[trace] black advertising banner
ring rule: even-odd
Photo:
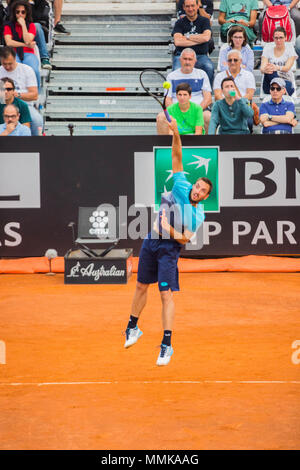
[[[73,221],[77,232],[78,212],[79,207],[97,207],[104,203],[118,208],[120,220],[120,248],[132,248],[134,256],[138,255],[142,240],[153,222],[160,194],[170,191],[172,184],[172,173],[170,165],[171,136],[147,136],[83,137],[64,137],[1,138],[0,159],[0,257],[43,256],[47,248],[55,248],[62,257],[72,246],[72,234],[68,224]],[[300,196],[300,134],[265,136],[183,136],[184,168],[187,178],[193,182],[196,177],[207,176],[214,179],[214,193],[210,201],[205,204],[206,218],[201,235],[201,243],[183,249],[183,256],[199,257],[214,256],[231,256],[251,254],[299,254]]]

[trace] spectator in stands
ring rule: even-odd
[[[248,120],[253,117],[253,111],[248,100],[244,98],[240,98],[236,90],[233,78],[231,77],[225,77],[221,83],[221,87],[224,98],[215,102],[212,109],[212,112],[210,121],[208,134],[215,134],[219,125],[218,134],[249,134],[250,132],[248,126]]]
[[[169,114],[176,120],[179,132],[179,134],[184,135],[188,134],[201,135],[204,133],[204,127],[203,112],[201,106],[198,105],[190,101],[192,90],[188,83],[182,83],[176,86],[176,91],[177,103],[173,104],[167,108]],[[168,133],[171,134],[172,133],[169,129]]]
[[[234,25],[238,25],[244,28],[248,39],[249,44],[252,45],[256,39],[256,35],[253,28],[254,28],[256,22],[258,10],[258,0],[248,0],[240,3],[235,0],[221,0],[221,4],[220,4],[218,21],[221,26],[221,40],[226,43],[228,39],[227,36],[229,29]]]
[[[41,62],[41,66],[43,69],[47,69],[51,70],[52,68],[46,42],[45,35],[42,25],[38,22],[34,21],[34,25],[36,29],[35,41],[39,51]],[[13,2],[13,0],[7,0],[7,6],[5,12],[6,18],[9,18],[11,14],[10,11],[10,6]],[[31,1],[32,7],[32,14],[33,12],[33,5],[40,5],[43,1],[47,4],[46,0],[35,0],[33,4]]]
[[[219,100],[223,98],[222,89],[221,84],[223,79],[229,76],[233,78],[236,86],[238,89],[242,97],[247,98],[251,103],[256,88],[255,79],[253,73],[246,70],[242,68],[242,53],[238,50],[233,49],[228,52],[227,56],[228,70],[218,73],[215,78],[213,87],[214,91],[215,101]]]
[[[5,106],[3,112],[4,124],[0,124],[0,136],[31,136],[31,131],[27,126],[20,124],[19,119],[20,115],[18,107],[12,104],[10,104]]]
[[[13,47],[6,47],[0,48],[1,67],[0,68],[0,78],[8,77],[14,81],[16,90],[15,89],[14,95],[24,101],[28,104],[32,121],[31,124],[31,132],[33,136],[39,135],[43,125],[43,118],[34,106],[34,102],[38,99],[38,90],[36,78],[32,68],[25,64],[18,63],[16,60],[16,53]]]
[[[173,103],[177,102],[176,88],[178,84],[185,82],[189,84],[192,90],[190,101],[191,101],[201,106],[203,110],[204,123],[206,134],[207,132],[211,113],[209,108],[212,103],[211,86],[207,75],[203,70],[195,68],[196,60],[196,55],[193,49],[187,48],[181,52],[180,59],[181,68],[171,72],[167,76],[167,81],[171,84],[166,99],[166,105],[169,106]],[[168,134],[169,128],[167,121],[163,112],[160,112],[157,117],[157,127],[159,131],[158,134]]]
[[[212,24],[212,18],[214,9],[213,6],[213,0],[199,0],[199,9],[198,7],[199,15],[202,16],[207,17],[211,22]],[[185,12],[183,8],[184,0],[176,0],[177,12],[177,17],[179,18],[183,18],[181,17],[185,16]]]
[[[14,47],[17,53],[16,58],[17,62],[25,64],[33,68],[37,79],[38,87],[40,90],[40,80],[39,61],[34,50],[36,43],[34,39],[36,35],[36,29],[31,16],[31,5],[25,0],[16,0],[11,6],[11,10],[10,21],[4,27],[4,39],[7,46]]]
[[[293,101],[285,101],[282,96],[286,93],[285,82],[282,78],[272,78],[270,89],[271,100],[267,102],[262,103],[260,107],[260,120],[263,127],[263,134],[291,134],[293,129],[297,124],[297,120],[295,118],[295,107]]]
[[[63,0],[54,0],[53,4],[54,6],[54,30],[56,33],[65,34],[69,35],[70,33],[71,32],[67,31],[61,22],[61,17],[63,5]]]
[[[15,88],[14,81],[7,77],[1,79],[4,86],[4,96],[5,104],[0,104],[0,124],[4,124],[3,115],[3,110],[5,105],[12,104],[16,106],[19,110],[20,115],[19,120],[21,124],[25,125],[30,128],[31,118],[28,106],[24,101],[14,96]]]
[[[228,33],[228,47],[224,46],[220,49],[219,60],[219,64],[218,68],[221,72],[228,69],[227,56],[228,52],[233,49],[241,51],[242,57],[242,68],[251,72],[253,72],[254,66],[254,54],[252,50],[247,42],[247,37],[245,29],[240,26],[233,26]]]
[[[210,21],[210,25],[212,26],[214,8],[213,7],[213,0],[199,0],[199,7],[198,9],[199,15],[208,18]],[[185,17],[185,12],[183,9],[184,0],[176,0],[177,8],[177,17],[181,19],[184,15]],[[208,54],[211,54],[215,48],[214,43],[213,37],[211,35],[211,37],[208,44]]]
[[[295,92],[294,84],[295,82],[292,68],[298,56],[297,55],[293,45],[286,41],[286,32],[283,27],[279,27],[274,30],[274,43],[268,43],[265,45],[262,53],[261,66],[260,70],[264,74],[263,81],[263,90],[265,94],[270,94],[270,84],[273,78],[278,77],[285,79],[287,93],[291,95]]]
[[[214,74],[214,67],[212,62],[208,56],[208,45],[211,38],[211,28],[209,19],[198,14],[199,0],[184,0],[184,4],[183,6],[186,16],[176,21],[172,34],[174,38],[174,43],[176,47],[173,59],[173,70],[180,68],[180,55],[183,49],[187,47],[191,48],[195,51],[197,59],[196,67],[204,70],[207,74],[212,86]]]
[[[274,5],[284,5],[288,8],[291,18],[294,20],[296,32],[297,37],[300,33],[300,12],[297,4],[298,4],[299,0],[263,0],[263,3],[265,7],[264,11],[260,14],[259,19],[259,30],[261,33],[262,29],[262,25],[265,14],[267,8]]]

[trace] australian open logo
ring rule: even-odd
[[[95,263],[90,263],[88,266],[82,267],[79,261],[70,270],[70,274],[67,275],[67,277],[76,278],[81,277],[85,277],[92,278],[96,282],[102,277],[125,277],[125,270],[120,270],[114,265],[107,269],[102,264],[99,268],[95,268]]]

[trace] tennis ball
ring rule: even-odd
[[[165,89],[169,89],[171,87],[171,83],[167,81],[166,80],[163,84],[163,88]]]

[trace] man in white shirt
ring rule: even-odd
[[[35,136],[40,135],[43,125],[43,118],[34,106],[34,102],[38,99],[38,88],[35,74],[32,68],[25,64],[17,63],[16,58],[16,53],[14,48],[8,46],[0,48],[1,67],[0,68],[0,79],[6,77],[11,78],[15,84],[15,96],[20,99],[26,102],[28,105],[32,121],[31,124],[31,133]]]
[[[193,49],[189,48],[185,48],[180,55],[180,60],[181,68],[173,71],[167,75],[167,80],[171,85],[168,91],[166,99],[166,105],[167,107],[177,102],[176,91],[176,87],[181,83],[188,83],[192,90],[190,101],[199,105],[202,107],[204,120],[205,130],[207,132],[211,113],[209,107],[212,102],[211,88],[208,76],[204,70],[195,68],[197,58]],[[158,134],[169,134],[169,128],[164,114],[163,112],[158,114],[157,119],[157,130]]]
[[[233,49],[227,53],[228,70],[223,71],[217,74],[214,81],[213,87],[214,91],[215,101],[223,99],[223,95],[221,87],[222,80],[228,76],[234,77],[234,82],[236,86],[239,90],[241,97],[248,99],[250,102],[252,99],[256,89],[255,78],[252,72],[246,70],[241,67],[242,63],[242,56],[239,50]]]

